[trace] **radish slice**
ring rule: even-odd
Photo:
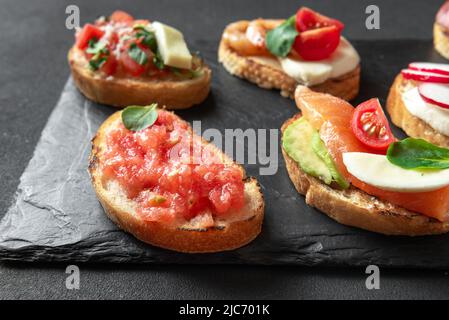
[[[434,73],[430,72],[413,70],[409,69],[405,69],[401,71],[401,72],[404,78],[406,79],[419,81],[428,82],[445,83],[449,83],[449,74],[448,76]]]
[[[434,63],[420,62],[409,63],[409,69],[434,73],[445,75],[449,75],[449,65],[447,64]]]
[[[435,105],[445,109],[449,109],[449,86],[443,84],[425,83],[421,83],[418,87],[419,92],[424,101]]]

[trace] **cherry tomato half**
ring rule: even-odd
[[[98,40],[104,35],[104,31],[103,31],[99,28],[91,24],[86,24],[81,31],[77,36],[77,45],[79,49],[83,50],[87,48],[89,42],[92,38],[96,38]]]
[[[338,28],[334,26],[330,26],[317,29],[310,30],[302,32],[296,37],[293,47],[298,54],[305,60],[316,61],[325,59],[329,57],[337,48],[340,42],[340,32]]]
[[[386,151],[389,145],[396,140],[389,126],[388,120],[386,118],[379,101],[377,98],[373,98],[357,106],[354,112],[351,123],[352,130],[358,140],[365,145],[378,151]]]
[[[338,20],[330,18],[326,16],[320,14],[306,7],[302,7],[297,11],[296,18],[296,27],[298,31],[302,32],[314,29],[331,26],[335,26],[340,32],[344,29],[344,24]]]
[[[110,17],[110,21],[114,22],[129,23],[133,22],[134,20],[134,18],[132,16],[125,12],[120,10],[117,10],[112,13]]]

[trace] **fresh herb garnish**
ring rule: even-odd
[[[268,31],[266,37],[266,45],[268,50],[275,56],[284,57],[288,55],[291,49],[296,37],[299,33],[296,29],[296,16],[294,15],[272,30]]]
[[[93,54],[92,58],[89,61],[89,67],[93,70],[95,71],[99,69],[107,60],[110,53],[107,47],[107,43],[100,41],[99,41],[95,38],[89,40],[88,44],[88,48],[86,49],[86,53]]]
[[[133,27],[135,28],[133,29],[138,30],[135,36],[142,39],[141,42],[144,46],[148,47],[154,54],[152,61],[155,66],[159,69],[163,70],[165,66],[162,58],[158,49],[157,41],[154,32],[150,31],[145,25],[137,25]]]
[[[154,52],[153,61],[154,65],[159,69],[161,70],[164,69],[165,65],[163,61],[163,59],[159,52],[159,50],[157,50]]]
[[[147,63],[148,59],[147,55],[137,46],[138,45],[134,43],[132,44],[131,44],[128,50],[128,53],[131,58],[140,65],[143,65]]]
[[[150,126],[154,124],[157,119],[158,115],[157,108],[157,104],[155,103],[148,106],[130,106],[124,109],[121,115],[124,126],[128,129],[132,131],[139,131],[145,129]]]
[[[89,65],[92,70],[98,70],[107,60],[107,56],[103,56],[101,57],[95,57],[90,60],[89,61]]]
[[[133,28],[138,31],[136,34],[136,38],[142,38],[142,42],[141,43],[149,48],[154,52],[158,51],[157,50],[157,44],[156,37],[154,33],[155,32],[150,31],[143,25],[137,25]]]
[[[86,53],[92,54],[105,53],[107,50],[106,46],[107,46],[106,42],[100,41],[95,41],[92,39],[90,40],[89,41],[88,48],[86,49]]]
[[[449,149],[439,147],[421,139],[407,138],[404,140],[392,143],[388,148],[387,155],[388,160],[395,165],[407,169],[444,169],[449,168]]]

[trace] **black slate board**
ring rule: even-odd
[[[106,218],[92,190],[87,171],[87,159],[90,148],[90,140],[101,123],[114,109],[90,102],[79,93],[70,78],[43,132],[32,159],[22,176],[17,193],[17,199],[0,223],[0,260],[38,261],[166,263],[296,265],[365,265],[373,263],[383,266],[398,267],[449,268],[449,235],[413,238],[401,237],[388,237],[341,225],[306,205],[303,197],[296,193],[287,175],[282,157],[279,151],[279,168],[276,175],[258,177],[266,199],[265,221],[262,234],[249,245],[235,251],[215,254],[192,255],[176,253],[146,245],[121,231]],[[216,128],[221,131],[227,128],[261,128],[276,129],[297,111],[293,101],[281,97],[278,92],[263,90],[242,80],[232,77],[216,62],[216,43],[197,41],[193,47],[200,50],[213,69],[212,93],[203,105],[178,113],[188,121],[201,120],[203,129]],[[363,60],[361,93],[356,102],[377,96],[384,102],[394,77],[409,60],[444,61],[433,51],[431,42],[401,41],[354,42]],[[251,165],[246,168],[250,175],[258,175],[258,166]],[[404,136],[402,132],[394,128],[396,134]]]

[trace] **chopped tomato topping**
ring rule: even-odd
[[[335,26],[340,31],[344,30],[344,25],[341,21],[322,15],[311,9],[306,7],[302,7],[297,11],[296,18],[296,26],[298,31],[302,32],[310,30],[317,29],[330,26]]]
[[[110,17],[110,21],[114,22],[125,23],[130,23],[134,21],[134,18],[129,14],[123,11],[119,10],[117,10],[112,13]]]
[[[144,130],[136,132],[130,131],[122,125],[108,134],[107,139],[108,148],[104,156],[104,162],[102,166],[104,180],[115,179],[126,191],[128,197],[139,203],[138,213],[147,221],[159,221],[170,222],[180,218],[188,220],[202,213],[209,212],[217,216],[224,216],[231,210],[239,210],[244,204],[244,192],[243,173],[236,164],[224,164],[220,156],[206,148],[202,143],[200,138],[192,135],[186,122],[182,121],[170,112],[160,110],[156,123]]]
[[[340,32],[336,26],[330,26],[321,28],[310,30],[302,32],[296,37],[293,47],[298,54],[305,60],[316,61],[325,59],[329,57],[337,48],[340,42]]]
[[[379,151],[386,152],[390,144],[394,142],[395,140],[387,119],[385,115],[378,99],[373,98],[357,106],[354,112],[351,122],[352,131],[360,142],[369,147]]]
[[[104,34],[104,31],[103,31],[99,28],[91,24],[86,24],[81,31],[77,36],[77,44],[78,48],[82,50],[86,49],[90,40],[93,39],[99,40]]]
[[[110,76],[114,75],[116,71],[118,66],[118,62],[114,55],[110,54],[107,58],[107,59],[102,65],[100,68],[100,70],[107,74],[109,76]]]

